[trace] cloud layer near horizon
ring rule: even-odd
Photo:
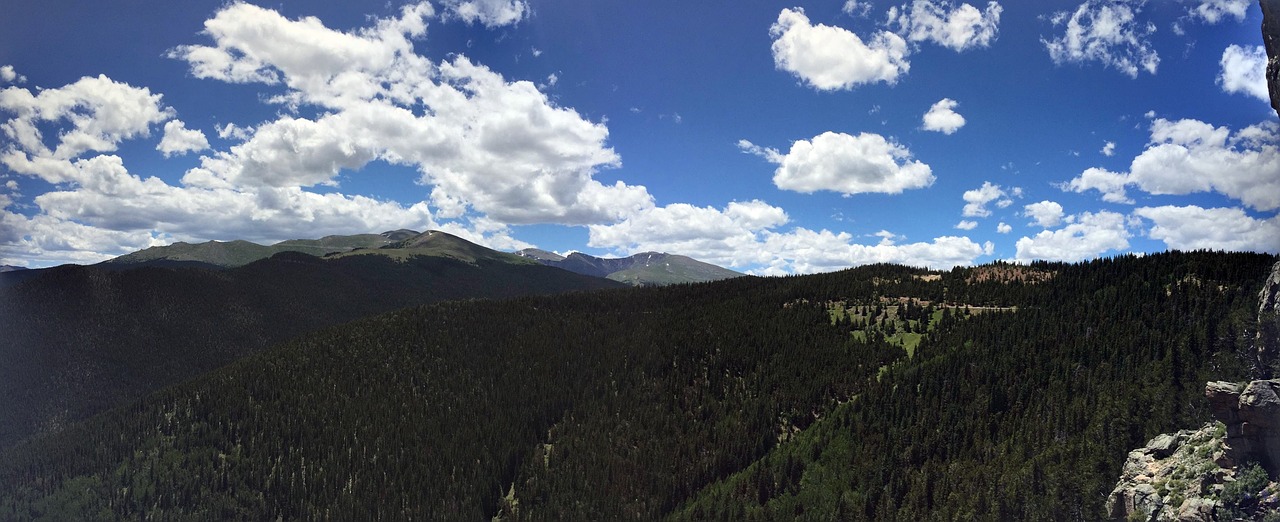
[[[162,92],[100,74],[57,85],[34,85],[12,64],[0,69],[0,264],[89,262],[172,241],[222,239],[274,240],[406,228],[439,228],[497,249],[533,246],[517,236],[522,225],[556,225],[585,231],[587,245],[619,255],[661,249],[761,274],[814,272],[873,262],[895,262],[939,268],[973,263],[995,252],[982,233],[1008,234],[1013,260],[1078,260],[1125,251],[1146,238],[1172,248],[1221,248],[1277,251],[1275,211],[1280,210],[1280,128],[1274,122],[1228,126],[1192,118],[1149,118],[1147,142],[1138,151],[1117,136],[1094,138],[1102,157],[1133,158],[1127,169],[1109,161],[1033,185],[957,170],[921,142],[971,139],[992,121],[979,112],[989,101],[966,94],[963,105],[943,92],[924,93],[905,113],[910,126],[822,125],[749,141],[736,134],[725,146],[763,159],[742,176],[761,176],[774,195],[721,196],[695,204],[658,200],[644,171],[626,172],[606,117],[583,115],[558,90],[560,72],[531,81],[505,75],[459,51],[430,53],[436,23],[493,30],[496,39],[537,19],[532,6],[521,0],[441,0],[385,8],[388,15],[339,30],[314,17],[288,18],[276,10],[241,2],[224,3],[203,23],[203,30],[166,52],[195,81],[247,88],[265,108],[261,119],[199,119],[170,105]],[[912,0],[882,7],[884,17],[872,17],[872,3],[846,1],[841,19],[816,21],[801,7],[780,9],[771,25],[755,28],[762,47],[756,50],[797,95],[860,97],[863,90],[888,89],[909,79],[913,59],[926,68],[925,52],[964,56],[989,50],[998,40],[1005,9],[996,1],[976,5],[947,0]],[[1046,62],[1093,67],[1115,77],[1157,75],[1160,63],[1142,0],[1086,0],[1076,8],[1048,14],[1039,52]],[[910,239],[878,226],[853,234],[826,223],[811,224],[798,198],[904,198],[938,191],[947,186],[951,217]],[[1265,98],[1260,47],[1229,45],[1207,81],[1226,96],[1253,102]],[[1200,0],[1177,6],[1183,27],[1243,20],[1244,0]],[[372,170],[404,178],[421,192],[386,199],[356,190]],[[1226,199],[1225,205],[1168,197],[1205,195]],[[872,30],[841,27],[860,18],[875,24]],[[190,166],[164,172],[168,160]],[[1061,189],[1073,202],[1043,193]]]

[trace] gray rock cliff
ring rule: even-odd
[[[1258,327],[1256,342],[1255,378],[1265,379],[1280,377],[1280,262],[1276,262],[1259,292]]]
[[[1272,106],[1280,117],[1280,0],[1259,0],[1263,14],[1262,31],[1263,41],[1268,57],[1268,63],[1266,71],[1270,98]]]
[[[1232,467],[1255,460],[1273,477],[1280,475],[1280,392],[1280,379],[1252,381],[1246,385],[1222,382],[1207,383],[1206,392],[1213,416],[1225,425],[1226,433],[1224,451],[1217,459],[1217,463],[1224,467]]]

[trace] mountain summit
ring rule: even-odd
[[[365,248],[377,248],[394,244],[420,235],[417,231],[401,229],[377,234],[331,235],[316,239],[292,239],[269,245],[263,245],[243,240],[226,241],[210,241],[194,244],[179,242],[164,246],[152,247],[104,261],[104,265],[117,268],[123,265],[151,264],[168,265],[190,265],[229,268],[246,265],[255,261],[268,258],[282,252],[298,252],[319,256]]]
[[[703,282],[739,277],[743,274],[684,256],[654,252],[646,252],[623,258],[602,258],[576,252],[564,256],[536,249],[527,249],[517,252],[518,255],[533,259],[543,264],[560,268],[581,274],[602,277],[636,286],[657,285]]]

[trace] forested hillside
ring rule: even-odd
[[[1210,419],[1201,394],[1204,380],[1246,377],[1258,288],[1275,258],[1266,255],[1177,252],[1077,264],[997,265],[933,273],[886,264],[804,277],[732,279],[715,283],[494,301],[453,302],[413,308],[335,327],[271,349],[104,415],[0,453],[0,518],[395,519],[405,518],[612,519],[696,518],[753,519],[1097,519],[1128,450],[1157,433]]]
[[[0,394],[0,448],[34,433],[59,430],[75,421],[226,364],[238,358],[318,328],[408,306],[453,299],[512,296],[619,287],[623,285],[535,264],[515,256],[491,251],[495,257],[465,260],[422,248],[378,250],[374,253],[328,260],[292,251],[228,270],[150,266],[129,269],[101,266],[68,266],[20,272],[22,281],[6,285],[0,282]]]

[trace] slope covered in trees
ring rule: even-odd
[[[1043,264],[1031,267],[1052,275],[1030,279],[973,277],[977,268],[934,274],[887,264],[799,278],[742,278],[700,285],[490,301],[444,303],[405,310],[328,329],[251,357],[51,436],[38,438],[0,454],[0,518],[402,518],[613,519],[694,518],[1097,519],[1127,451],[1156,433],[1209,419],[1200,391],[1206,379],[1240,379],[1246,373],[1257,290],[1274,257],[1253,254],[1169,253],[1071,265]],[[883,310],[878,323],[854,322],[838,309]],[[901,347],[903,326],[920,335],[912,357]]]
[[[327,259],[290,251],[240,267],[223,270],[145,266],[124,270],[102,266],[67,266],[23,272],[24,281],[0,286],[0,391],[0,448],[41,431],[56,431],[73,422],[212,369],[305,332],[402,307],[453,299],[512,296],[619,287],[616,283],[535,264],[517,256],[491,251],[448,235],[446,248],[438,248],[378,249],[364,255]],[[457,259],[460,249],[473,255],[468,259]]]

